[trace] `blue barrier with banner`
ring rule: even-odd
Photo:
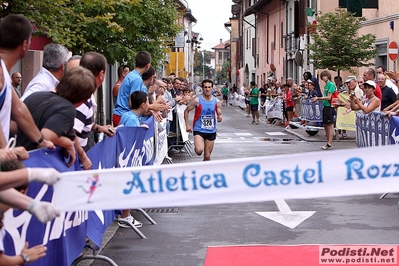
[[[378,112],[373,112],[366,114],[360,111],[356,111],[356,143],[358,147],[365,147],[387,145],[391,144],[389,138],[390,131],[390,123],[389,118],[382,113]]]
[[[29,213],[11,209],[5,213],[4,221],[6,232],[4,240],[4,254],[9,255],[19,254],[27,240],[30,246],[44,244],[47,248],[47,255],[29,265],[66,265],[70,265],[82,251],[86,242],[86,234],[97,246],[101,246],[102,236],[109,225],[114,219],[116,211],[94,211],[62,212],[60,216],[44,225]],[[154,154],[154,120],[150,119],[146,122],[151,129],[126,127],[117,129],[116,134],[113,138],[106,138],[91,149],[86,153],[92,162],[92,169],[98,169],[152,165]],[[25,167],[53,167],[61,172],[82,170],[79,161],[67,169],[63,150],[58,148],[54,150],[42,149],[29,152],[30,158],[24,161]],[[53,187],[32,181],[29,186],[27,195],[40,201],[53,202]],[[96,186],[92,186],[97,180],[87,178],[81,189],[87,194],[88,203],[90,200],[90,196]]]
[[[31,263],[31,265],[70,265],[83,249],[85,244],[86,232],[86,222],[87,218],[84,214],[85,212],[62,212],[61,216],[46,224],[42,223],[29,213],[11,209],[5,213],[4,222],[7,235],[4,240],[5,254],[10,255],[20,254],[26,240],[32,246],[42,244],[46,245],[48,249],[46,256],[38,261]],[[68,169],[65,164],[64,153],[60,148],[54,150],[42,149],[33,151],[29,153],[30,158],[24,162],[26,167],[53,167],[61,172],[73,171],[80,169],[80,165],[76,163]],[[53,186],[44,185],[41,183],[31,182],[27,191],[27,195],[39,201],[45,201],[52,202],[53,190]]]
[[[312,102],[311,99],[302,99],[301,102],[301,119],[304,120],[315,122],[322,122],[322,113],[323,107],[322,102],[318,101],[319,102]]]
[[[390,143],[388,144],[397,145],[399,144],[399,117],[395,116],[390,119],[389,125],[389,129]]]

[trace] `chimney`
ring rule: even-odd
[[[223,42],[221,38],[220,40],[220,44],[224,43]]]

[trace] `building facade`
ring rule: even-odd
[[[361,23],[361,28],[358,33],[360,35],[370,33],[375,35],[377,39],[375,43],[378,53],[372,63],[376,66],[384,65],[388,70],[397,70],[399,62],[390,60],[388,56],[389,43],[393,41],[399,42],[399,1],[383,0],[257,0],[232,0],[232,14],[238,18],[238,39],[239,46],[236,52],[231,51],[231,58],[238,58],[238,84],[254,80],[260,86],[270,77],[274,77],[283,82],[290,76],[297,82],[301,81],[302,76],[305,71],[309,71],[316,76],[319,72],[309,59],[310,52],[306,45],[312,41],[308,31],[308,23],[312,23],[309,13],[316,14],[315,21],[317,25],[317,14],[330,12],[334,12],[337,8],[344,8],[358,16],[362,16],[367,19]],[[364,69],[353,69],[358,75],[363,73]],[[341,73],[344,77],[350,73]],[[231,40],[237,39],[232,35]]]

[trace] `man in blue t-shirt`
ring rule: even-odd
[[[128,102],[131,93],[135,91],[144,91],[148,96],[148,91],[146,86],[144,84],[142,78],[143,73],[147,72],[151,65],[151,57],[150,53],[145,51],[140,51],[136,56],[135,61],[135,69],[126,76],[121,85],[118,93],[115,108],[113,114],[113,122],[115,127],[119,125],[122,115],[126,112],[130,111]],[[168,107],[164,101],[155,101],[149,105],[149,111],[159,111],[163,110]]]
[[[135,69],[126,76],[121,85],[118,93],[115,108],[113,114],[113,122],[115,127],[119,125],[122,115],[126,112],[130,111],[128,101],[130,94],[136,91],[143,91],[148,94],[147,88],[143,85],[142,74],[146,72],[150,68],[151,64],[151,54],[145,51],[141,51],[136,55],[135,62]]]

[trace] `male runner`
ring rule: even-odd
[[[210,158],[214,145],[214,141],[216,138],[216,122],[222,122],[221,105],[221,101],[212,95],[213,81],[208,79],[202,80],[202,87],[203,91],[201,95],[190,102],[185,110],[184,115],[186,126],[186,132],[193,132],[194,138],[194,149],[197,155],[201,155],[204,151],[204,161],[208,161],[212,159]],[[193,128],[189,123],[189,112],[194,109],[195,107],[195,113],[193,121]]]

